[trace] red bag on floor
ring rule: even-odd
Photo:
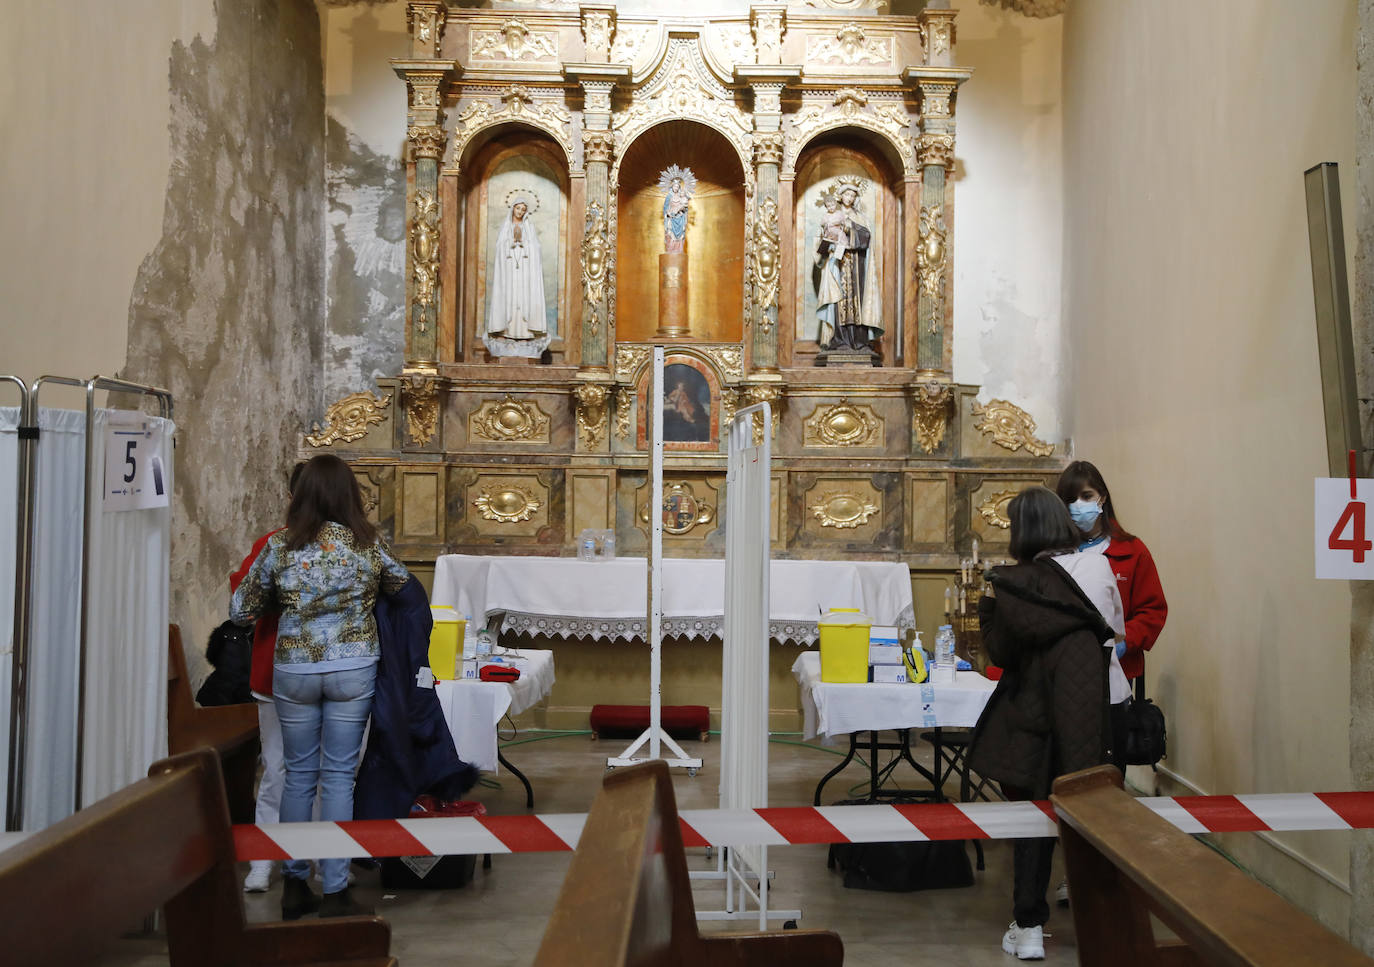
[[[477,856],[461,854],[441,856],[415,856],[388,858],[383,859],[381,869],[381,884],[384,889],[441,889],[461,887],[472,881]],[[449,817],[474,817],[487,815],[484,804],[473,801],[445,801],[426,794],[418,797],[412,807],[410,818]]]

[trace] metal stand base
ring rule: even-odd
[[[652,760],[653,756],[635,756],[636,752],[652,738],[657,738],[658,743],[666,745],[677,757],[664,760],[670,768],[687,768],[689,776],[695,776],[697,771],[702,765],[703,759],[690,757],[662,728],[651,725],[619,756],[607,758],[607,768],[613,768],[634,765]]]

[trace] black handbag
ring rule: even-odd
[[[1143,672],[1136,680],[1136,695],[1129,700],[1127,711],[1127,728],[1125,746],[1125,760],[1127,764],[1153,766],[1166,756],[1167,736],[1165,717],[1161,709],[1145,696]]]

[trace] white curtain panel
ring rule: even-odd
[[[2,407],[0,411],[0,804],[7,802],[10,701],[13,641],[13,623],[18,503],[18,442],[17,429],[20,415],[18,407]]]
[[[151,763],[166,754],[166,697],[170,508],[104,513],[101,504],[105,449],[98,445],[90,472],[96,496],[91,539],[91,584],[88,602],[87,682],[82,802],[87,805],[141,778]],[[41,409],[37,457],[28,706],[24,786],[24,829],[39,830],[71,814],[75,805],[76,738],[83,522],[84,411]],[[14,506],[17,455],[13,431],[18,414],[0,409],[0,549],[0,587],[13,588],[15,514],[6,509]],[[7,653],[0,665],[0,692],[5,710],[6,750],[11,663]],[[0,604],[0,617],[5,619],[0,641],[11,641],[13,600]],[[173,485],[173,453],[170,442],[165,451],[165,479],[169,494]],[[98,410],[94,431],[102,441],[108,414]],[[174,428],[170,421],[148,418],[163,428],[168,442]]]
[[[87,603],[86,706],[82,804],[90,804],[144,777],[150,765],[167,754],[166,736],[171,506],[105,513],[98,498],[104,478],[105,428],[113,411],[96,412],[97,450],[91,471],[96,499],[89,552],[91,585]],[[169,419],[145,418],[164,433],[164,483],[168,494],[174,493],[173,424]]]

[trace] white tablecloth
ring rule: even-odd
[[[440,681],[436,683],[436,692],[461,758],[485,771],[498,771],[497,725],[505,714],[517,715],[547,697],[555,682],[553,652],[546,650],[519,649],[518,655],[514,651],[504,654],[505,661],[521,670],[521,678],[513,684],[470,680]]]
[[[447,555],[437,558],[432,599],[435,605],[448,605],[484,624],[491,615],[504,613],[502,630],[533,635],[629,640],[647,638],[647,568],[642,557],[590,562],[569,558]],[[816,642],[818,608],[859,607],[877,624],[910,628],[914,623],[910,573],[902,563],[774,560],[771,567],[770,635],[776,641],[809,644]],[[723,630],[724,596],[724,560],[664,559],[664,635],[701,639],[720,636]]]
[[[939,685],[874,683],[856,684],[825,683],[820,680],[820,656],[818,651],[807,651],[798,657],[791,669],[801,687],[804,718],[804,734],[807,739],[820,734],[829,737],[860,731],[944,727],[973,727],[996,686],[994,682],[972,671],[956,673],[956,683]]]

